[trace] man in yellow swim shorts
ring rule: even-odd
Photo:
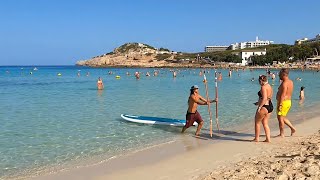
[[[291,123],[286,117],[288,112],[289,112],[291,105],[291,100],[293,89],[293,81],[289,79],[289,70],[285,68],[284,68],[280,70],[279,77],[282,82],[279,87],[278,90],[276,98],[277,98],[277,117],[279,124],[280,134],[277,136],[284,137],[284,124],[285,124],[290,127],[291,131],[291,137],[296,131],[296,130]]]
[[[284,116],[286,116],[289,111],[291,107],[291,100],[286,100],[282,101],[282,103],[279,103],[279,107],[278,110],[277,115]]]

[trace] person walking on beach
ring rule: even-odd
[[[97,82],[97,86],[98,90],[103,90],[104,88],[104,87],[101,77],[99,77]]]
[[[254,103],[259,106],[258,107],[255,116],[255,137],[252,141],[259,142],[260,132],[260,123],[262,122],[263,127],[265,132],[266,138],[264,142],[271,142],[270,137],[270,129],[268,123],[268,121],[273,110],[273,105],[271,100],[273,95],[273,90],[271,86],[268,82],[268,78],[264,75],[260,75],[259,78],[259,84],[261,85],[261,89],[258,93],[259,98],[258,102]]]
[[[293,81],[289,79],[289,70],[285,68],[284,68],[280,70],[279,77],[282,82],[279,87],[278,90],[276,98],[277,100],[277,117],[279,124],[280,134],[277,136],[284,137],[284,124],[285,124],[290,127],[291,131],[291,137],[296,131],[296,130],[291,123],[286,117],[291,107],[291,100],[293,89]]]
[[[198,136],[200,135],[200,131],[203,125],[204,121],[203,121],[201,116],[197,110],[198,105],[208,105],[208,103],[211,103],[219,101],[217,99],[209,101],[209,102],[201,96],[200,97],[199,91],[199,87],[196,85],[195,85],[191,87],[190,91],[190,95],[188,101],[188,108],[186,116],[186,123],[181,132],[184,133],[186,129],[193,125],[193,124],[195,121],[199,124],[198,125],[195,135]]]

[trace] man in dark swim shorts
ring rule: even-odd
[[[199,87],[196,85],[195,85],[191,87],[190,91],[190,95],[188,101],[188,110],[186,116],[186,123],[184,127],[182,129],[182,133],[188,128],[193,125],[194,122],[197,122],[198,124],[197,130],[195,134],[197,137],[199,134],[204,122],[201,117],[197,110],[198,104],[201,105],[207,105],[208,103],[208,101],[207,100],[200,96],[198,91]],[[217,102],[217,98],[216,100],[209,101],[210,103],[215,102]]]
[[[194,113],[187,112],[186,117],[186,125],[184,127],[188,128],[194,124],[194,122],[197,122],[199,124],[203,123],[202,117],[200,115],[198,111],[197,111]]]

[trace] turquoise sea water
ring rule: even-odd
[[[201,95],[205,98],[205,87],[202,81],[204,76],[199,76],[200,69],[178,69],[178,76],[174,79],[170,69],[157,69],[161,73],[156,77],[145,77],[146,72],[153,74],[154,69],[93,68],[70,66],[40,66],[36,72],[32,67],[20,67],[0,67],[0,178],[24,176],[35,174],[51,169],[85,164],[89,162],[93,163],[108,159],[130,151],[144,148],[155,144],[169,142],[180,136],[180,128],[143,125],[125,122],[120,117],[121,113],[129,114],[184,119],[187,108],[187,102],[190,87],[195,84],[199,85]],[[257,80],[259,74],[265,74],[266,70],[242,71],[234,71],[231,79],[227,76],[228,70],[217,69],[223,74],[223,79],[219,84],[219,120],[221,129],[228,129],[252,121],[256,108],[253,103],[257,101],[257,93],[260,87],[257,81],[249,81],[253,76]],[[312,71],[291,70],[290,75],[295,84],[293,106],[290,113],[301,113],[320,103],[320,73]],[[214,78],[214,70],[212,69],[206,75],[209,82],[209,94],[213,99],[215,95]],[[199,111],[206,123],[202,133],[208,133],[208,117],[207,106],[199,107]],[[299,91],[301,86],[305,86],[306,100],[302,107],[298,102]],[[102,77],[106,89],[99,91],[95,88],[98,77]],[[133,75],[136,70],[143,73],[140,80],[136,80]],[[269,80],[270,84],[274,84],[274,93],[276,93],[279,82]],[[186,133],[192,135],[196,129],[190,128]],[[296,77],[301,77],[303,81],[296,81]],[[215,111],[215,106],[212,106],[213,116]],[[125,72],[129,72],[132,76],[127,76]],[[116,80],[116,74],[122,77]],[[109,75],[109,70],[115,74]],[[81,76],[76,76],[79,71]],[[61,72],[61,76],[56,75]],[[86,76],[88,71],[90,75]]]

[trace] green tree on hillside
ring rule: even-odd
[[[159,48],[159,51],[166,51],[170,52],[170,50],[166,48],[161,48],[163,47]]]
[[[266,55],[259,55],[261,56],[256,55],[255,56],[251,56],[251,60],[253,65],[257,65],[262,66],[269,63],[272,64],[272,61],[268,60]]]
[[[240,63],[242,62],[242,60],[238,55],[232,54],[227,54],[225,57],[224,62],[227,62]]]

